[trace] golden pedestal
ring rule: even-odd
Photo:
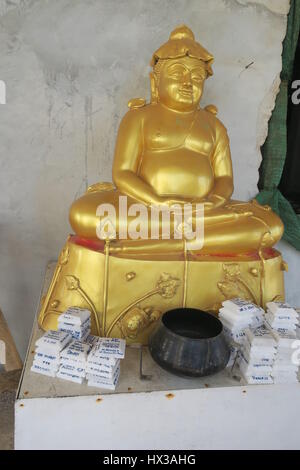
[[[93,242],[74,236],[70,236],[60,255],[49,289],[43,300],[38,323],[44,330],[57,329],[57,317],[70,306],[87,307],[92,313],[92,333],[101,336],[123,337],[130,343],[147,343],[149,335],[161,315],[167,310],[183,306],[197,308],[216,313],[224,300],[236,297],[248,299],[264,307],[267,302],[273,300],[284,300],[284,290],[283,271],[287,269],[279,252],[270,248],[246,255],[224,256],[202,256],[190,254],[185,258],[177,255],[161,257],[155,260],[146,258],[140,259],[112,256],[109,252],[109,244],[105,245],[101,242]]]

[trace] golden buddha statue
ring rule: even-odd
[[[230,200],[233,189],[232,167],[228,135],[225,128],[216,116],[216,108],[202,109],[199,106],[206,78],[212,75],[213,56],[195,41],[192,31],[183,25],[172,32],[169,41],[155,52],[152,59],[153,73],[151,77],[152,101],[147,106],[143,99],[131,104],[131,108],[121,122],[116,145],[113,169],[113,180],[116,188],[109,191],[97,191],[97,186],[73,204],[70,211],[70,223],[76,234],[84,238],[97,239],[96,229],[100,218],[96,215],[98,204],[111,203],[118,209],[117,201],[121,195],[127,195],[129,204],[141,202],[149,207],[155,205],[166,205],[203,202],[205,210],[205,238],[201,253],[241,253],[258,250],[262,242],[265,247],[272,246],[281,238],[283,230],[282,222],[273,212],[253,203],[242,203]],[[183,246],[182,240],[169,240],[123,240],[111,246],[111,250],[125,253],[181,251]],[[117,214],[117,239],[119,226],[122,222]],[[151,229],[151,221],[147,220],[147,229]]]
[[[43,328],[55,327],[58,314],[70,305],[86,306],[93,311],[93,331],[98,334],[120,336],[135,341],[146,342],[152,326],[166,309],[182,305],[216,311],[222,300],[237,296],[250,299],[261,305],[270,300],[283,299],[284,293],[282,272],[286,267],[277,251],[271,247],[282,237],[283,223],[267,206],[260,206],[256,201],[241,202],[230,199],[233,191],[233,178],[229,141],[226,129],[216,116],[217,108],[211,104],[204,109],[199,107],[206,79],[212,75],[213,56],[196,42],[192,31],[182,24],[172,32],[169,40],[152,55],[151,101],[148,105],[144,99],[129,100],[129,110],[121,122],[118,134],[113,165],[113,183],[97,183],[88,189],[87,193],[73,203],[70,210],[70,223],[76,235],[70,237],[61,255],[48,292],[42,306],[39,321]],[[175,217],[171,217],[170,237],[164,237],[164,218],[160,216],[153,221],[152,208],[184,208],[188,203],[190,210],[190,224],[194,231],[200,216],[205,224],[202,244],[198,245],[192,241],[187,245],[185,238],[176,236]],[[121,198],[126,198],[126,208],[143,204],[147,215],[139,220],[139,233],[144,236],[129,238],[127,229],[137,215],[135,210],[124,214],[120,209]],[[104,212],[99,216],[99,206],[105,208],[112,207],[115,215],[113,235],[99,237],[99,222],[105,219]],[[151,237],[155,227],[156,238]]]

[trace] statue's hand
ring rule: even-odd
[[[210,195],[206,198],[202,199],[196,199],[191,202],[194,204],[196,209],[196,204],[203,204],[204,206],[204,210],[210,210],[215,209],[224,205],[226,201],[226,199],[220,196],[214,194]]]
[[[177,197],[171,197],[166,200],[166,203],[168,206],[177,205],[183,206],[185,204],[189,202],[189,201],[183,198]]]
[[[189,201],[183,198],[181,198],[178,196],[170,196],[166,197],[158,196],[153,204],[154,205],[160,206],[169,207],[173,205],[178,205],[183,206],[184,204],[189,202]]]
[[[221,196],[214,194],[210,194],[212,195],[209,195],[204,203],[205,209],[214,209],[218,208],[222,206],[226,203],[226,199]]]

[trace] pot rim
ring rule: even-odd
[[[160,319],[160,323],[168,332],[169,333],[177,338],[179,338],[182,340],[192,342],[190,341],[196,342],[213,340],[217,338],[221,335],[222,335],[224,328],[222,322],[214,314],[195,308],[183,307],[179,307],[167,311],[164,313]],[[202,314],[212,317],[220,326],[220,332],[214,336],[210,336],[206,338],[193,338],[176,333],[167,326],[165,324],[163,320],[164,316],[172,312],[176,311],[177,310],[188,310],[198,312],[199,315],[204,315]]]

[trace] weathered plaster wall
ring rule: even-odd
[[[260,1],[254,0],[235,0],[239,3],[246,6],[250,4],[253,4],[258,6],[260,5],[267,8],[271,12],[285,15],[288,14],[290,3],[289,1],[277,0],[258,0]]]
[[[257,193],[258,168],[261,158],[259,147],[267,133],[267,124],[278,88],[281,65],[282,41],[285,35],[288,0],[118,0],[0,0],[0,78],[7,84],[7,105],[0,105],[0,155],[1,161],[0,190],[0,305],[5,313],[21,352],[25,351],[46,262],[56,258],[70,229],[68,223],[68,208],[73,200],[83,192],[88,184],[101,180],[110,180],[115,138],[120,119],[125,112],[128,99],[141,96],[149,97],[148,65],[152,52],[162,43],[177,24],[184,22],[193,29],[198,40],[215,55],[214,77],[207,82],[203,104],[215,103],[219,109],[219,116],[227,126],[231,140],[235,179],[235,198],[249,199]]]

